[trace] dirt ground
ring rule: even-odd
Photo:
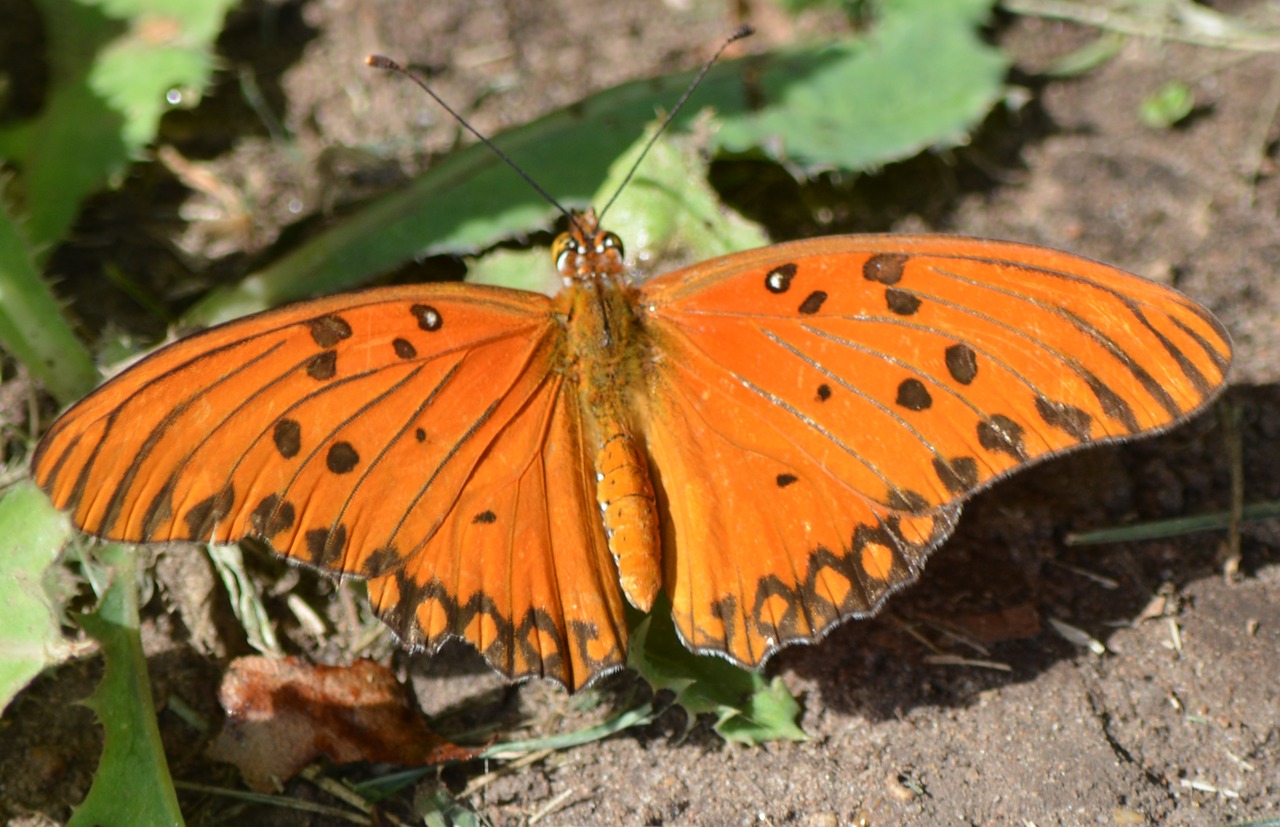
[[[846,624],[817,646],[787,650],[768,665],[801,698],[808,741],[747,748],[724,745],[703,722],[687,730],[683,714],[495,776],[466,802],[496,824],[610,824],[1217,825],[1280,817],[1280,532],[1276,521],[1244,527],[1238,578],[1223,578],[1224,531],[1142,543],[1067,548],[1066,533],[1136,520],[1221,510],[1230,502],[1232,440],[1242,445],[1246,503],[1280,499],[1280,180],[1275,167],[1280,136],[1280,57],[1131,39],[1113,60],[1074,79],[1046,80],[1036,73],[1095,34],[1062,22],[1001,16],[991,34],[1017,61],[1011,83],[1030,92],[1024,106],[1000,108],[963,149],[902,164],[847,185],[817,184],[807,195],[841,205],[824,231],[942,230],[1063,247],[1176,285],[1222,317],[1238,347],[1231,389],[1222,408],[1157,439],[1080,453],[1021,474],[972,500],[954,538],[931,560],[923,579],[872,622]],[[77,242],[55,257],[65,296],[73,296],[99,272],[103,237],[119,245],[115,260],[170,297],[198,279],[235,278],[271,256],[278,228],[304,234],[360,185],[386,186],[455,144],[458,131],[407,84],[370,83],[359,66],[368,51],[407,57],[430,69],[435,88],[490,135],[625,80],[698,64],[746,13],[761,32],[751,49],[787,43],[830,27],[829,16],[790,20],[764,2],[524,0],[315,0],[303,3],[251,3],[237,12],[219,47],[228,70],[215,96],[166,122],[164,139],[192,159],[211,162],[252,203],[257,230],[210,261],[210,246],[181,248],[184,191],[158,164],[142,167],[119,195],[95,200],[82,219]],[[89,713],[71,702],[87,693],[101,665],[82,661],[43,676],[11,706],[0,728],[0,817],[21,825],[63,823],[88,786],[100,740]],[[182,782],[236,786],[233,772],[200,757],[207,735],[189,727],[168,705],[177,696],[217,726],[216,683],[226,657],[243,652],[242,641],[199,641],[172,608],[214,582],[198,561],[164,556],[147,614],[146,642],[172,770]],[[454,650],[436,659],[396,656],[428,713],[471,705],[470,716],[544,735],[591,717],[559,690],[536,682],[507,688],[470,653]],[[183,792],[189,823],[337,824],[320,816],[267,807],[230,813],[216,795]],[[1152,130],[1137,119],[1140,102],[1170,79],[1190,83],[1199,103],[1175,130]],[[344,175],[331,147],[363,147],[382,160],[373,182]],[[76,303],[89,328],[135,314],[124,299]],[[1274,3],[1222,2],[1218,8],[1279,24]],[[1107,646],[1099,655],[1055,633],[1052,619],[1083,630]],[[297,642],[289,644],[335,663],[352,657],[338,642]],[[298,587],[311,600],[344,607],[325,584],[305,575]],[[448,770],[443,777],[454,791],[492,768],[477,764]],[[293,141],[271,139],[260,112],[273,112]],[[603,699],[625,696],[633,678],[607,681]],[[306,782],[293,783],[289,795],[329,801]],[[251,86],[261,93],[264,111],[247,107]]]

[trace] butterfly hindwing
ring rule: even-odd
[[[627,639],[617,570],[608,548],[596,503],[595,483],[579,400],[574,390],[559,374],[548,374],[540,390],[509,411],[496,411],[502,430],[472,466],[465,485],[429,543],[399,549],[391,558],[395,564],[369,581],[370,599],[401,638],[434,651],[445,639],[458,638],[472,643],[496,669],[511,678],[535,676],[550,677],[573,689],[623,665]],[[427,512],[413,511],[406,517],[404,534],[411,537],[426,533]]]
[[[952,238],[864,236],[813,240],[722,257],[649,281],[641,290],[646,326],[661,357],[651,370],[649,443],[671,517],[667,582],[680,631],[691,645],[752,665],[787,640],[811,640],[835,619],[873,612],[886,595],[914,577],[926,554],[951,532],[963,498],[1027,463],[1093,441],[1124,438],[1168,426],[1200,408],[1220,387],[1230,356],[1229,340],[1215,319],[1176,292],[1106,266],[1038,247]]]

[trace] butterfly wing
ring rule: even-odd
[[[299,561],[334,572],[367,576],[373,604],[403,639],[432,650],[454,636],[472,642],[496,668],[510,676],[546,675],[573,687],[622,663],[625,646],[621,596],[597,512],[594,477],[577,395],[557,368],[564,339],[547,297],[465,284],[381,288],[300,304],[223,325],[163,348],[103,386],[63,415],[40,444],[33,461],[35,479],[80,528],[101,537],[134,542],[179,540],[230,542],[252,537]]]
[[[641,310],[656,355],[649,374],[647,439],[668,521],[664,579],[681,635],[691,647],[755,666],[785,642],[814,639],[839,619],[871,614],[889,593],[915,579],[928,553],[951,534],[965,497],[1030,462],[1091,442],[1124,438],[1164,428],[1198,410],[1220,389],[1232,353],[1226,332],[1207,311],[1170,289],[1101,264],[1039,247],[947,237],[863,236],[812,240],[730,255],[654,279],[642,287]]]

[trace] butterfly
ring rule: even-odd
[[[41,441],[32,460],[35,480],[83,531],[128,542],[256,540],[295,561],[332,573],[365,577],[372,605],[405,645],[433,652],[451,638],[467,641],[508,678],[543,676],[575,690],[623,665],[628,641],[623,602],[647,611],[664,592],[682,641],[691,649],[755,668],[785,644],[815,641],[842,620],[870,616],[893,593],[917,579],[928,555],[954,531],[965,498],[1026,465],[1085,445],[1158,432],[1195,414],[1221,390],[1233,351],[1225,329],[1208,311],[1171,289],[1087,259],[1039,247],[949,236],[875,235],[816,238],[726,255],[642,282],[630,277],[620,240],[589,211],[575,213],[551,250],[564,286],[556,296],[464,283],[382,287],[308,301],[222,324],[165,347],[118,375],[64,413]]]

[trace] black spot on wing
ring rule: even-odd
[[[250,515],[249,522],[252,532],[268,540],[293,526],[296,514],[293,504],[284,500],[277,494],[271,494],[263,499]]]
[[[497,515],[491,510],[486,510],[475,514],[471,522],[474,524],[493,524],[497,522]]]
[[[276,422],[273,432],[273,441],[279,454],[287,460],[297,456],[301,449],[301,427],[298,421],[287,418],[283,418]]]
[[[375,550],[365,557],[360,568],[360,574],[365,577],[375,577],[383,575],[388,571],[402,562],[402,558],[399,550],[392,546],[385,546]]]
[[[326,458],[326,467],[334,474],[346,474],[353,470],[360,461],[359,455],[355,448],[349,442],[339,441],[330,446]]]
[[[397,357],[407,360],[415,358],[417,355],[416,347],[408,340],[403,338],[396,338],[392,343],[394,351]]]
[[[978,422],[977,429],[978,442],[985,450],[1006,454],[1021,461],[1028,458],[1023,439],[1025,430],[1019,423],[1002,414],[996,414]]]
[[[234,505],[235,496],[233,486],[229,485],[222,491],[203,500],[190,508],[183,517],[188,528],[189,538],[194,541],[201,541],[212,537],[215,526],[229,515]]]
[[[442,328],[443,322],[442,316],[437,309],[430,305],[418,304],[411,305],[410,311],[417,321],[419,328],[428,332],[434,332]]]
[[[824,291],[817,290],[810,293],[798,307],[798,312],[804,315],[812,315],[818,313],[828,298],[828,294]]]
[[[976,354],[973,349],[964,344],[956,344],[948,347],[945,352],[944,358],[949,373],[953,379],[963,385],[970,385],[977,376],[978,368]]]
[[[909,378],[899,384],[895,401],[897,405],[908,410],[919,412],[930,408],[932,404],[932,399],[927,388],[919,379]]]
[[[935,507],[927,498],[914,490],[894,488],[890,491],[887,500],[889,507],[896,510],[914,513],[922,513],[930,510]]]
[[[1079,442],[1085,442],[1091,440],[1092,417],[1080,408],[1061,402],[1053,401],[1039,395],[1036,400],[1036,410],[1045,423],[1067,433]]]
[[[793,263],[786,263],[771,270],[765,277],[765,286],[768,291],[775,294],[779,294],[787,292],[797,271],[797,265]]]
[[[306,374],[317,381],[323,381],[331,379],[336,375],[336,365],[337,353],[333,350],[327,350],[309,359],[306,364]]]
[[[316,344],[323,348],[331,348],[340,341],[349,338],[352,334],[352,330],[348,322],[340,316],[333,314],[319,317],[306,322],[312,337]]]
[[[979,470],[976,460],[971,457],[956,457],[949,460],[936,456],[933,461],[934,469],[943,485],[951,493],[957,495],[965,493],[976,487],[979,481]]]
[[[305,546],[308,557],[308,562],[318,567],[335,568],[342,558],[346,542],[346,525],[340,524],[333,528],[316,529],[307,531],[304,536]]]
[[[888,285],[897,284],[902,278],[905,265],[909,259],[908,254],[896,253],[879,253],[871,256],[863,265],[863,277],[868,280]]]
[[[910,316],[917,312],[922,303],[921,299],[903,290],[890,288],[885,291],[886,304],[889,310],[893,313],[900,316]]]

